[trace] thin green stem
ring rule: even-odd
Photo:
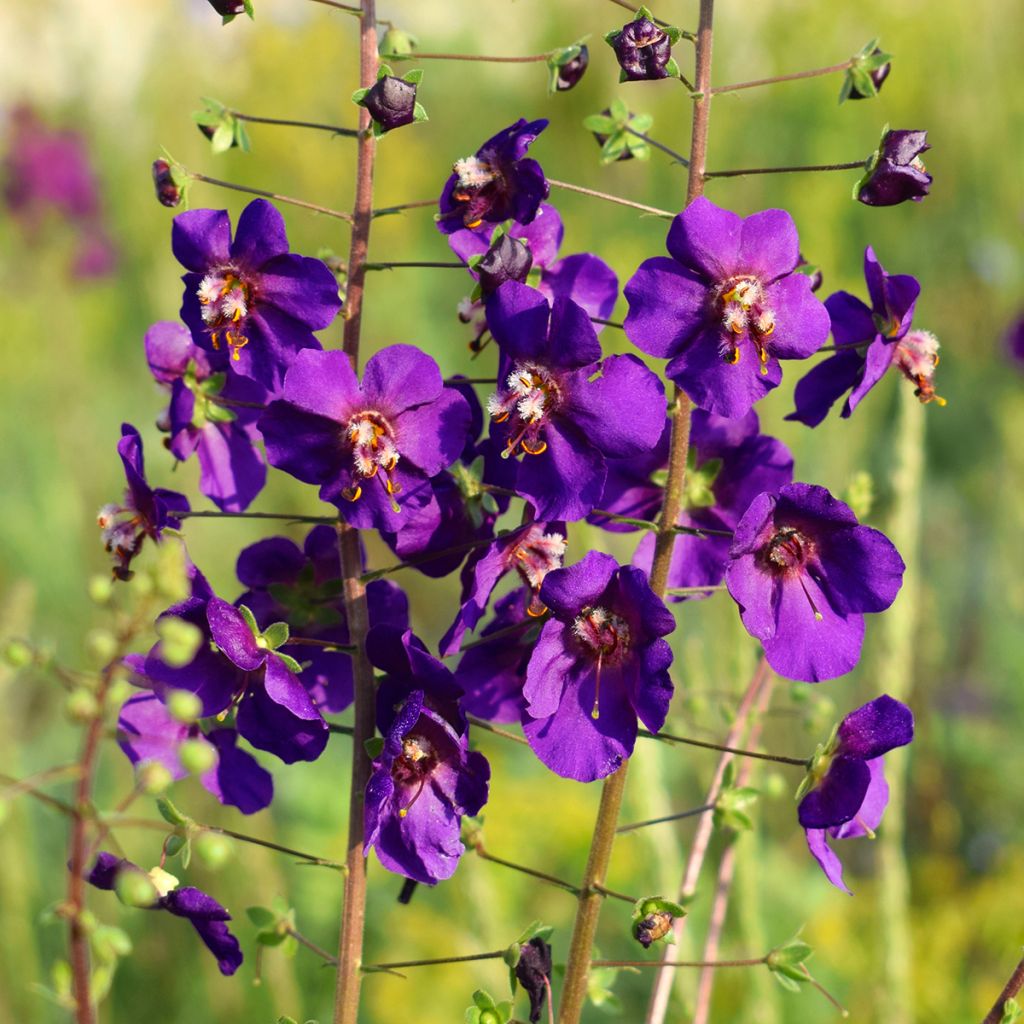
[[[298,636],[289,636],[287,643],[288,645],[311,646],[327,650],[351,653],[357,649],[355,645],[338,643],[314,638],[309,638]]]
[[[492,733],[503,738],[511,740],[521,745],[528,745],[528,741],[523,737],[509,731],[503,729],[475,716],[467,715],[468,722],[476,728]]]
[[[628,960],[592,960],[591,965],[595,967],[663,968],[743,968],[760,966],[767,963],[767,955],[759,958],[751,958],[709,961],[688,961],[674,960],[652,961]]]
[[[512,862],[489,853],[481,844],[476,844],[476,853],[483,860],[505,867],[541,881],[575,895],[579,895],[579,888],[572,883],[543,872]]]
[[[713,88],[707,91],[714,95],[789,81],[798,80],[827,75],[846,70],[852,66],[853,60],[849,59],[839,64],[778,76],[726,85]]]
[[[707,804],[699,807],[669,815],[640,821],[619,827],[615,830],[620,834],[659,824],[681,820],[703,814],[714,809],[715,804]]]
[[[311,0],[314,2],[337,9],[356,16],[362,16],[362,11],[361,7],[339,2],[339,0]]]
[[[286,932],[300,944],[314,953],[328,964],[333,966],[337,966],[337,961],[334,956],[316,944],[294,929],[288,928]]]
[[[668,211],[606,193],[576,185],[548,178],[548,183],[555,187],[596,198],[619,205],[634,209],[663,218],[671,219],[676,215]]]
[[[641,139],[654,148],[666,154],[685,167],[689,167],[689,159],[683,156],[662,143],[655,140],[649,136],[630,127],[627,125],[622,126],[626,132]]]
[[[372,972],[391,971],[410,968],[468,962],[503,958],[505,950],[495,951],[468,955],[404,961],[369,964],[361,966],[362,972]]]
[[[495,631],[463,645],[451,655],[445,655],[446,657],[463,653],[474,648],[484,646],[492,642],[523,631],[535,624],[542,623],[547,616],[538,616],[534,618],[527,618],[522,621]]]
[[[550,58],[550,53],[520,56],[501,56],[474,54],[447,53],[415,51],[407,54],[382,54],[381,59],[385,61],[394,61],[444,60],[468,62],[507,63],[533,63],[546,61]]]
[[[615,4],[634,13],[638,13],[640,7],[626,0],[610,0]],[[693,42],[696,38],[694,34],[685,30],[681,30],[681,37]],[[659,18],[653,18],[654,23],[665,28],[669,23]]]
[[[594,323],[622,330],[624,329],[624,325],[622,322],[605,319],[591,316],[590,319],[592,323]]]
[[[705,172],[705,178],[723,178],[753,175],[812,172],[842,171],[856,169],[863,169],[865,165],[864,159],[858,161],[835,164],[748,168]]]
[[[497,379],[493,377],[472,377],[457,376],[444,379],[445,385],[452,386],[463,384],[497,384]]]
[[[221,834],[238,841],[272,850],[316,865],[343,871],[345,866],[337,861],[309,854],[299,850],[223,827],[197,823],[196,827],[201,830]]]
[[[328,723],[329,732],[333,734],[345,735],[352,736],[354,731],[352,726],[336,723]]]
[[[412,209],[431,207],[437,207],[439,201],[435,198],[405,203],[374,209],[372,213],[373,218],[396,214]]]
[[[735,747],[678,736],[672,734],[661,732],[655,734],[641,729],[639,735],[648,738],[673,743],[678,743],[727,753],[748,758],[769,761],[804,768],[809,768],[810,760],[780,755],[769,754]]]
[[[335,135],[347,137],[358,138],[360,134],[359,130],[321,123],[287,119],[282,119],[251,115],[236,111],[231,109],[230,115],[235,118],[246,122],[279,126],[304,128],[329,132]]]
[[[666,593],[669,596],[692,596],[698,594],[703,594],[721,591],[727,589],[725,584],[717,585],[667,588]]]
[[[366,263],[364,268],[368,271],[385,271],[395,269],[417,268],[440,269],[456,269],[466,271],[466,264],[459,262],[417,261],[394,261],[392,262],[380,262]]]
[[[351,223],[353,217],[347,213],[270,191],[247,186],[218,179],[182,168],[183,173],[190,179],[226,189],[262,197],[302,208]]]

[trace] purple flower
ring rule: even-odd
[[[488,402],[493,443],[505,446],[500,456],[506,460],[522,452],[514,489],[534,504],[538,519],[581,520],[597,505],[606,475],[606,457],[639,457],[656,443],[664,424],[665,400],[662,382],[636,358],[628,355],[601,358],[600,344],[585,310],[568,299],[556,299],[551,306],[541,293],[511,281],[502,286],[488,303],[488,322],[502,353],[498,389]]]
[[[554,91],[567,91],[575,87],[583,77],[589,65],[589,48],[584,44],[579,47],[579,52],[565,63],[556,65],[554,71]]]
[[[229,352],[229,368],[276,391],[291,360],[300,349],[321,348],[312,331],[329,326],[340,308],[337,280],[322,261],[290,253],[282,216],[267,200],[256,199],[241,212],[233,240],[227,211],[202,209],[185,212],[173,218],[172,247],[175,256],[188,272],[182,278],[185,286],[181,316],[199,346],[211,352]]]
[[[385,75],[376,81],[359,103],[369,111],[373,120],[379,124],[383,132],[412,123],[415,119],[417,84],[391,75]]]
[[[200,490],[223,511],[243,512],[264,487],[266,467],[258,446],[259,434],[255,424],[267,396],[263,387],[252,380],[223,372],[227,357],[217,353],[209,354],[195,345],[188,330],[176,322],[159,322],[146,331],[145,342],[147,361],[154,378],[170,391],[170,404],[159,424],[169,432],[168,447],[178,460],[184,461],[196,452],[200,468]]]
[[[367,785],[365,807],[365,851],[375,848],[380,862],[389,870],[430,885],[453,875],[464,847],[460,840],[461,816],[477,814],[487,800],[490,768],[481,753],[469,751],[466,733],[455,728],[448,719],[427,705],[422,689],[409,694],[394,713],[381,752],[373,762],[373,773]]]
[[[548,125],[546,118],[530,122],[522,118],[483,143],[475,155],[456,161],[440,197],[439,230],[446,235],[464,228],[474,228],[485,222],[496,224],[511,219],[525,225],[534,219],[542,201],[548,196],[549,187],[540,164],[525,155],[531,144]]]
[[[270,805],[273,795],[273,778],[251,755],[237,746],[238,735],[235,729],[215,727],[205,734],[197,723],[185,724],[171,717],[163,703],[154,693],[142,693],[132,697],[122,706],[118,721],[118,743],[133,765],[156,763],[167,769],[173,779],[178,780],[190,773],[182,764],[180,750],[186,742],[205,749],[213,765],[199,777],[202,785],[223,804],[237,807],[242,813],[252,814]],[[143,658],[129,663],[141,669]]]
[[[520,946],[519,957],[514,969],[515,977],[527,993],[530,1003],[530,1023],[537,1024],[540,1020],[545,999],[551,997],[551,976],[553,968],[551,945],[539,936],[535,936]]]
[[[326,525],[318,525],[308,533],[302,548],[285,537],[272,537],[259,541],[240,552],[237,564],[237,576],[248,589],[235,602],[250,609],[258,625],[265,629],[275,622],[285,622],[296,636],[348,646],[350,639],[340,581],[341,569],[336,530]],[[298,677],[321,712],[340,713],[353,702],[352,660],[347,653],[313,646],[284,643],[279,650],[304,665]],[[388,623],[404,629],[408,627],[408,601],[400,588],[386,579],[370,582],[366,588],[370,626]]]
[[[891,206],[910,200],[920,202],[929,192],[933,178],[926,171],[919,155],[931,148],[927,141],[927,130],[885,130],[879,148],[869,159],[866,173],[855,186],[854,197],[862,203],[871,206]]]
[[[796,410],[787,417],[813,427],[823,421],[831,407],[846,391],[850,392],[840,415],[849,417],[862,399],[882,378],[891,365],[899,367],[905,359],[908,368],[925,378],[920,386],[928,389],[936,360],[928,357],[937,355],[937,341],[933,352],[918,352],[904,345],[905,356],[900,354],[901,344],[910,328],[921,284],[911,275],[888,275],[877,259],[870,245],[865,251],[864,272],[872,307],[847,292],[836,292],[824,302],[831,320],[832,336],[839,351],[814,367],[798,382],[794,394]]]
[[[914,720],[910,709],[894,698],[883,695],[847,715],[839,725],[828,743],[819,747],[811,763],[808,775],[800,790],[803,797],[798,808],[798,818],[806,834],[808,847],[831,883],[846,892],[850,891],[844,883],[841,863],[826,839],[845,839],[874,834],[888,800],[888,788],[883,771],[883,755],[895,748],[909,744],[914,736]]]
[[[156,159],[152,165],[152,175],[157,198],[162,205],[173,208],[179,206],[183,197],[183,189],[176,179],[170,163],[164,159]]]
[[[272,645],[286,639],[281,630],[269,626],[265,633],[259,632],[252,617],[215,596],[201,573],[192,567],[192,596],[163,614],[178,617],[202,630],[204,639],[191,663],[181,667],[163,661],[159,643],[153,647],[137,670],[160,697],[173,688],[190,691],[201,699],[201,718],[220,716],[235,708],[235,728],[253,747],[270,752],[286,763],[315,760],[324,751],[328,738],[328,725],[291,667],[296,664]]]
[[[770,667],[787,678],[816,682],[843,675],[858,663],[864,632],[864,613],[880,612],[891,605],[900,587],[905,566],[893,544],[879,531],[860,525],[851,509],[820,486],[796,483],[757,496],[736,526],[726,577],[727,588],[739,606],[744,627],[762,643]]]
[[[233,975],[244,960],[238,941],[225,924],[232,919],[228,911],[209,895],[191,886],[180,887],[176,878],[159,868],[147,873],[133,863],[108,852],[99,852],[86,879],[88,883],[102,890],[114,890],[119,884],[119,876],[127,872],[133,872],[153,883],[156,900],[147,909],[159,909],[189,920],[204,943],[216,959],[221,973],[227,976]]]
[[[470,422],[470,408],[458,391],[445,387],[435,360],[412,345],[393,345],[378,352],[367,362],[361,385],[346,354],[339,352],[304,351],[297,356],[287,374],[281,400],[273,401],[259,421],[270,463],[305,482],[320,485],[320,498],[338,506],[346,520],[356,527],[398,532],[413,514],[434,501],[429,479],[453,463],[464,447]]]
[[[743,419],[730,420],[696,409],[691,420],[690,457],[678,525],[712,531],[732,531],[754,498],[763,491],[773,491],[792,481],[793,459],[787,447],[774,438],[760,433],[758,417],[752,409]],[[667,462],[670,428],[667,422],[659,445],[648,458],[612,461],[600,508],[623,515],[653,520],[659,515],[664,491],[652,478],[652,473],[663,470]],[[715,587],[722,582],[729,559],[730,537],[711,534],[703,536],[680,534],[674,543],[667,581],[670,588]],[[655,535],[649,532],[643,535],[632,563],[650,574],[653,559]],[[591,520],[608,529],[633,529],[628,526],[608,522],[592,516]],[[711,592],[689,595],[693,599],[709,596]],[[686,600],[685,596],[675,596],[671,600]]]
[[[232,17],[244,13],[246,9],[244,0],[207,0],[217,13],[225,17]]]
[[[731,418],[739,418],[782,380],[779,359],[807,358],[822,345],[828,335],[828,313],[813,295],[809,278],[795,271],[800,258],[796,229],[788,212],[768,209],[744,219],[699,196],[673,222],[666,241],[670,256],[645,260],[624,288],[630,308],[624,324],[628,338],[647,354],[670,359],[666,374],[703,409]]]
[[[612,46],[621,69],[620,81],[637,81],[661,79],[672,77],[671,52],[672,41],[668,32],[646,17],[641,16],[623,26],[621,30],[606,36],[606,41]]]
[[[533,521],[516,530],[500,535],[489,545],[473,553],[462,573],[462,591],[459,610],[453,623],[440,642],[439,648],[444,657],[456,653],[466,632],[473,630],[485,613],[491,594],[498,583],[509,571],[516,570],[528,592],[526,599],[520,601],[529,616],[538,618],[547,610],[538,597],[547,572],[562,567],[566,546],[565,523]]]
[[[631,755],[637,734],[637,715],[653,733],[663,726],[674,687],[668,673],[673,653],[663,637],[675,630],[675,619],[651,589],[643,572],[631,566],[619,566],[611,556],[592,551],[576,565],[548,573],[541,590],[541,599],[553,616],[543,627],[529,663],[523,695],[528,704],[521,720],[526,738],[539,759],[558,775],[587,783],[611,774]]]
[[[175,514],[189,511],[189,503],[182,494],[161,488],[151,488],[146,480],[141,436],[133,425],[124,423],[117,449],[123,465],[127,482],[123,505],[107,504],[100,509],[97,519],[105,549],[114,556],[113,574],[117,579],[128,580],[132,575],[130,564],[140,550],[147,536],[156,542],[160,541],[163,529],[180,529],[180,520]]]

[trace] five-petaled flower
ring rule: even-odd
[[[855,186],[854,197],[862,203],[871,206],[891,206],[910,200],[919,202],[928,194],[933,178],[927,172],[920,155],[931,148],[927,141],[927,130],[885,130],[878,149],[869,159],[866,173]]]
[[[529,662],[523,695],[527,704],[521,720],[526,738],[541,761],[558,775],[587,783],[611,775],[632,752],[638,730],[637,717],[654,733],[663,726],[674,687],[667,671],[672,662],[671,648],[663,638],[675,629],[675,619],[651,589],[645,573],[635,567],[621,566],[609,555],[591,551],[582,561],[570,567],[552,571],[546,577],[539,596],[553,616],[544,625]]]
[[[666,372],[700,407],[729,418],[739,418],[782,380],[780,359],[803,359],[814,353],[828,336],[829,318],[824,306],[813,296],[809,277],[794,272],[800,261],[797,231],[788,212],[768,209],[743,219],[700,196],[674,219],[666,241],[670,257],[655,257],[644,261],[624,289],[630,308],[624,324],[628,338],[647,354],[670,359]]]
[[[133,425],[125,423],[117,447],[125,472],[127,485],[123,505],[107,504],[100,509],[97,519],[105,549],[114,556],[113,574],[117,579],[127,580],[132,577],[131,562],[141,549],[146,537],[159,541],[164,529],[178,529],[181,521],[176,514],[189,511],[189,504],[184,495],[161,488],[151,488],[146,479],[141,436]]]
[[[147,873],[133,863],[108,852],[100,852],[86,878],[88,883],[102,890],[119,890],[125,881],[124,874],[135,873],[142,882],[148,879],[152,886],[153,901],[144,908],[165,910],[175,916],[189,920],[201,939],[216,959],[222,975],[233,975],[242,964],[243,957],[239,943],[226,924],[232,918],[227,910],[205,892],[190,886],[179,886],[177,878],[157,867]]]
[[[507,460],[522,453],[514,489],[534,505],[539,519],[579,520],[596,508],[607,472],[605,457],[639,457],[656,443],[664,425],[665,401],[663,384],[642,362],[630,355],[610,356],[601,361],[601,347],[586,311],[570,300],[558,297],[551,305],[541,293],[524,285],[508,281],[488,303],[488,323],[501,351],[497,391],[488,399],[492,440],[503,447],[501,457]]]
[[[291,359],[300,349],[321,347],[312,332],[330,325],[341,306],[336,279],[323,261],[290,253],[283,217],[268,201],[257,198],[243,210],[232,241],[228,212],[224,210],[197,209],[183,213],[173,219],[172,248],[175,256],[186,269],[181,316],[199,346],[212,352],[229,352],[228,367],[276,391]]]
[[[530,122],[521,119],[504,129],[483,144],[475,155],[456,161],[440,197],[439,230],[447,234],[466,228],[476,228],[484,222],[497,224],[510,219],[526,224],[533,220],[542,202],[549,194],[549,186],[539,162],[525,156],[531,144],[548,125],[546,118]]]
[[[873,838],[887,804],[889,793],[883,770],[883,755],[895,748],[909,744],[914,736],[914,720],[911,710],[895,698],[883,695],[847,715],[836,729],[828,743],[819,747],[810,763],[809,772],[799,793],[798,819],[806,834],[809,849],[832,884],[848,893],[839,859],[826,839],[846,839],[867,835]]]
[[[849,672],[859,661],[864,632],[864,614],[883,611],[891,605],[900,587],[905,566],[895,547],[880,531],[860,525],[853,511],[821,486],[794,483],[756,497],[735,528],[726,582],[748,632],[762,643],[767,661],[779,675],[815,683]]]
[[[338,506],[347,521],[357,527],[393,532],[401,529],[411,515],[434,502],[429,479],[453,463],[464,449],[470,422],[470,409],[459,391],[445,386],[436,362],[413,345],[393,345],[378,352],[367,362],[361,384],[347,356],[339,351],[303,351],[297,355],[286,375],[282,398],[271,403],[259,422],[270,463],[305,482],[320,485],[320,497]]]
[[[938,340],[919,337],[926,332],[915,332],[914,339],[908,335],[921,285],[911,275],[891,275],[886,272],[870,246],[865,250],[864,271],[871,307],[846,291],[834,293],[825,302],[831,321],[831,331],[838,351],[811,369],[798,383],[794,391],[795,411],[787,417],[813,427],[822,422],[831,407],[846,391],[850,392],[840,414],[848,418],[860,402],[893,365],[916,383],[922,401],[940,400],[933,390],[932,376],[938,357]]]

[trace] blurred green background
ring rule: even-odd
[[[949,406],[899,409],[902,381],[885,380],[851,422],[831,418],[815,432],[783,421],[800,368],[788,364],[784,384],[760,406],[763,426],[794,449],[798,477],[843,493],[858,472],[872,473],[877,500],[868,522],[901,535],[920,517],[919,544],[906,550],[911,583],[889,616],[870,620],[864,661],[851,676],[814,689],[780,682],[764,736],[766,748],[802,756],[827,735],[832,720],[884,689],[911,695],[919,730],[909,761],[905,853],[880,874],[879,843],[844,844],[852,899],[830,887],[806,852],[790,800],[795,778],[754,773],[767,793],[739,847],[740,868],[721,955],[759,955],[803,926],[815,974],[860,1021],[979,1021],[1016,961],[1022,940],[1024,648],[1021,531],[1024,526],[1024,373],[1004,355],[1003,333],[1024,309],[1020,164],[1024,98],[1018,67],[1024,13],[1001,0],[963,4],[721,0],[717,14],[713,82],[720,84],[840,62],[877,34],[896,61],[879,99],[837,107],[838,75],[722,96],[712,105],[711,168],[853,161],[873,150],[882,126],[928,128],[933,194],[922,203],[872,210],[849,200],[856,172],[712,181],[709,197],[743,214],[782,205],[795,216],[805,256],[824,270],[825,289],[862,292],[861,253],[871,243],[888,271],[915,274],[924,284],[915,323],[937,333],[944,349],[936,387]],[[29,635],[73,666],[89,667],[84,638],[107,614],[87,599],[87,579],[107,571],[93,515],[124,486],[114,446],[123,419],[143,430],[151,480],[197,495],[195,462],[173,470],[154,425],[164,400],[147,373],[141,339],[151,321],[177,317],[180,269],[169,252],[170,213],[154,201],[148,167],[162,146],[191,169],[343,209],[351,205],[354,144],[345,138],[252,125],[253,152],[214,157],[189,117],[207,95],[247,113],[354,125],[356,20],[305,0],[256,0],[257,19],[224,27],[202,0],[65,0],[51,4],[10,0],[0,10],[0,106],[29,101],[49,123],[82,131],[101,177],[105,224],[121,253],[118,273],[93,284],[69,278],[74,229],[54,219],[31,236],[5,215],[0,221],[2,396],[0,403],[0,638]],[[379,148],[377,206],[437,195],[451,163],[520,115],[553,121],[533,150],[551,176],[676,210],[685,192],[685,172],[660,155],[603,169],[581,120],[619,95],[654,118],[653,137],[686,151],[690,109],[683,90],[666,82],[617,86],[617,66],[600,38],[629,15],[600,1],[382,0],[379,13],[418,36],[424,50],[534,54],[591,35],[592,67],[574,92],[548,97],[544,66],[426,62],[420,94],[431,120],[388,137]],[[136,943],[101,1014],[111,1024],[330,1019],[334,975],[304,950],[291,960],[270,950],[256,985],[254,931],[242,910],[280,895],[296,908],[299,930],[327,949],[335,945],[340,876],[238,843],[230,863],[215,873],[197,860],[181,877],[211,891],[233,911],[248,962],[234,979],[224,980],[185,924],[148,917],[95,892],[90,903],[102,919],[122,924]],[[574,906],[570,897],[468,855],[453,880],[398,906],[399,881],[371,862],[367,960],[407,959],[503,948],[535,917],[555,925],[555,959],[564,958]],[[38,992],[63,952],[64,928],[45,914],[63,896],[67,822],[22,796],[0,826],[0,1022],[62,1022],[68,1015]],[[492,852],[574,880],[581,872],[600,790],[553,778],[524,750],[485,733],[477,741],[495,766],[486,832]],[[680,607],[672,731],[720,739],[757,656],[726,596]],[[217,807],[192,780],[177,784],[175,800],[195,816],[328,857],[342,856],[349,742],[339,736],[317,764],[275,768],[276,803],[252,821]],[[425,347],[449,374],[468,369],[465,331],[454,318],[467,278],[451,271],[393,271],[370,279],[363,351],[405,340]],[[80,736],[53,681],[0,668],[0,771],[19,777],[74,759]],[[478,986],[505,997],[505,967],[493,961],[366,978],[363,1022],[457,1022]],[[597,251],[625,280],[643,258],[662,252],[666,223],[577,195],[554,193],[567,227],[564,252]],[[701,804],[716,756],[643,743],[632,772],[623,819],[634,820]],[[764,972],[732,971],[718,977],[711,1020],[771,1024],[833,1021],[837,1013],[816,992],[784,993]],[[695,824],[686,821],[625,836],[616,847],[609,885],[634,893],[675,892]],[[265,532],[246,521],[190,522],[188,548],[222,595],[233,598],[235,554]],[[371,259],[449,259],[426,210],[374,222]],[[417,631],[432,643],[453,617],[457,581],[432,582],[404,573]],[[284,207],[295,251],[348,250],[344,223]],[[275,473],[255,509],[327,513],[310,491]],[[680,955],[700,954],[722,836],[715,837]],[[603,956],[636,957],[625,908],[606,906],[598,938]],[[127,763],[111,744],[101,762],[100,806],[112,806],[132,785]],[[650,978],[632,974],[615,982],[625,1022],[641,1020]],[[159,833],[124,829],[117,836],[128,855],[148,867],[159,858]],[[925,429],[923,481],[898,499],[901,469]],[[196,184],[190,203],[240,211],[246,197]],[[694,0],[663,0],[656,13],[694,29]],[[681,977],[669,1021],[688,1021],[695,978]],[[909,962],[913,1016],[902,1016],[897,969],[900,954]],[[573,535],[572,558],[609,539],[579,528]],[[890,886],[909,870],[909,905],[904,916]],[[627,561],[633,540],[618,538],[608,549]],[[626,351],[621,332],[605,331],[605,346]],[[685,41],[677,49],[687,75],[693,60]],[[325,346],[340,344],[339,324],[323,334]],[[392,558],[371,543],[376,565]],[[492,369],[488,352],[472,372]]]

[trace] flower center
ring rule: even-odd
[[[723,360],[734,365],[738,363],[741,355],[739,343],[744,336],[748,337],[757,352],[762,375],[767,375],[769,355],[767,340],[776,327],[775,313],[767,304],[763,285],[758,278],[751,276],[738,276],[723,282],[717,289],[715,302],[724,329],[721,340],[720,349]]]
[[[249,343],[249,337],[243,333],[245,320],[252,306],[254,297],[252,286],[244,281],[235,268],[225,267],[208,273],[202,280],[196,292],[201,308],[201,312],[204,323],[210,331],[211,341],[215,350],[219,350],[221,334],[230,351],[232,360],[238,361],[240,349]]]
[[[761,549],[761,556],[774,575],[794,578],[798,581],[816,620],[821,621],[823,617],[807,588],[804,578],[807,562],[816,549],[813,541],[794,527],[783,527],[778,529]]]
[[[504,389],[492,394],[488,400],[488,412],[497,424],[512,419],[509,438],[500,457],[507,458],[513,456],[518,448],[531,455],[541,455],[547,448],[547,443],[540,438],[545,420],[561,404],[562,394],[560,382],[550,370],[531,362],[515,363],[513,371],[507,378]]]
[[[404,818],[420,796],[428,779],[438,762],[433,746],[424,736],[411,733],[402,738],[402,753],[394,760],[391,771],[392,777],[399,787],[415,787],[415,791],[409,802],[399,809],[399,817]]]
[[[526,612],[532,617],[538,617],[544,614],[547,609],[539,600],[539,592],[546,574],[552,570],[562,567],[566,546],[566,539],[559,533],[542,533],[538,527],[531,530],[517,547],[512,552],[513,565],[526,585],[530,588],[532,596]]]
[[[357,501],[362,493],[362,485],[358,480],[380,479],[389,498],[393,511],[400,511],[395,495],[400,492],[400,486],[390,477],[400,460],[394,431],[389,422],[382,414],[374,410],[367,410],[352,416],[344,428],[344,438],[352,451],[353,472],[358,479],[352,486],[342,491],[342,496],[349,501]]]
[[[602,606],[585,607],[573,622],[572,631],[583,647],[593,656],[596,663],[594,704],[590,716],[596,721],[599,717],[599,704],[602,669],[605,664],[621,665],[628,653],[630,644],[630,630],[625,620]]]
[[[506,190],[505,180],[498,166],[481,156],[474,155],[454,162],[453,170],[458,180],[452,194],[455,201],[467,203],[463,213],[463,223],[468,228],[475,228],[480,224],[493,207],[503,196]]]
[[[934,372],[939,362],[939,343],[934,334],[921,330],[916,330],[907,333],[896,345],[894,360],[896,366],[915,386],[915,394],[923,404],[934,401],[940,406],[944,406],[947,402],[935,392],[933,380]]]

